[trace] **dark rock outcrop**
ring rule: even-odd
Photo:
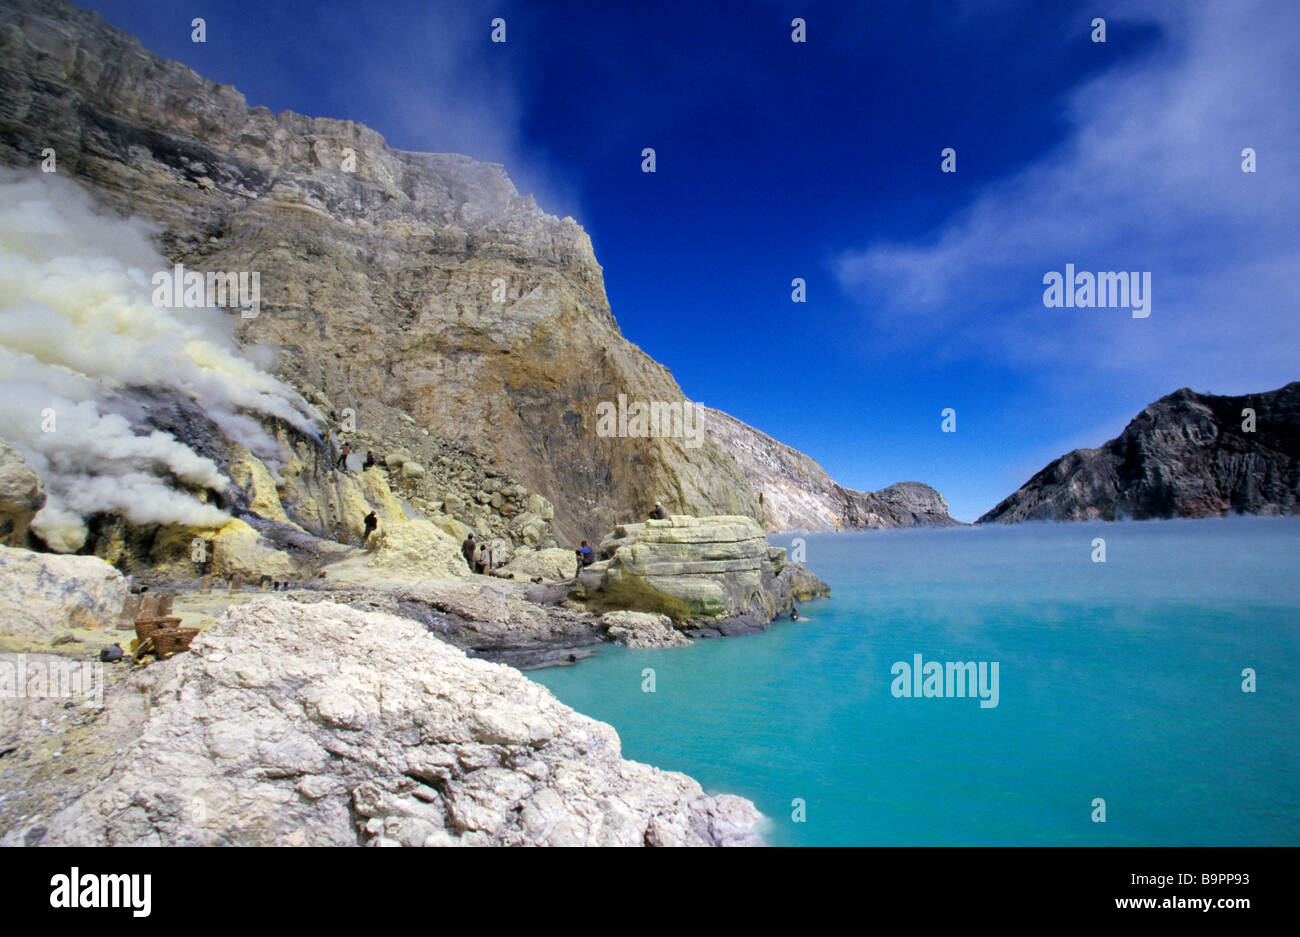
[[[1047,466],[1022,487],[981,518],[979,523],[1037,520],[1101,520],[1220,516],[1235,513],[1276,515],[1298,513],[1300,502],[1300,382],[1293,382],[1275,391],[1239,396],[1207,395],[1183,388],[1149,405],[1116,437],[1099,448],[1074,450]],[[1252,432],[1243,410],[1253,410],[1256,422]]]

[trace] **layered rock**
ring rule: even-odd
[[[722,845],[755,843],[756,809],[740,797],[707,795],[690,777],[623,760],[614,729],[576,713],[509,667],[469,659],[410,620],[323,603],[306,606],[267,598],[232,610],[196,639],[190,653],[168,661],[141,737],[125,751],[109,778],[41,825],[45,832],[33,837],[33,824],[7,833],[4,842],[64,845]]]
[[[724,633],[741,633],[761,629],[780,612],[789,609],[799,564],[788,563],[784,548],[770,546],[755,520],[744,516],[674,517],[618,526],[599,548],[602,559],[578,573],[578,600],[599,605],[607,599],[621,603],[635,602],[640,591],[651,604],[658,595],[670,599],[661,609],[623,604],[637,611],[662,611],[686,623]],[[823,583],[822,594],[830,593]]]
[[[948,503],[937,490],[918,482],[900,482],[876,492],[853,491],[836,483],[815,460],[723,412],[704,407],[709,434],[730,455],[759,494],[764,528],[769,531],[874,529],[900,527],[946,527],[960,524],[949,515]]]
[[[1295,514],[1300,508],[1300,382],[1293,382],[1275,391],[1237,396],[1202,395],[1184,387],[1148,406],[1118,436],[1096,449],[1080,449],[1066,454],[1035,474],[1025,485],[979,519],[979,523],[1005,523],[1032,520],[1102,520],[1221,516],[1232,513],[1261,514]]]
[[[243,340],[279,348],[278,374],[308,395],[318,391],[353,416],[357,434],[387,450],[406,449],[419,466],[431,468],[444,441],[469,453],[468,465],[513,476],[555,504],[555,527],[565,539],[592,539],[618,521],[643,515],[657,497],[678,511],[759,515],[755,494],[733,461],[710,439],[695,449],[676,437],[600,438],[594,407],[623,393],[636,400],[683,403],[683,394],[667,370],[620,336],[588,237],[576,221],[549,216],[516,190],[501,168],[461,156],[393,151],[376,132],[356,123],[250,109],[237,90],[205,80],[184,66],[160,59],[95,15],[57,0],[12,0],[0,8],[0,161],[33,168],[52,147],[59,166],[120,212],[143,215],[162,226],[159,245],[169,260],[198,271],[257,271],[261,282],[260,316],[232,319]],[[413,486],[427,485],[427,478],[407,473]]]
[[[103,627],[112,623],[122,610],[127,592],[125,580],[121,573],[100,559],[90,556],[59,556],[0,546],[0,634],[11,643],[47,643],[70,628]]]
[[[20,453],[0,438],[0,544],[12,547],[23,547],[27,545],[27,532],[32,519],[45,503],[45,495],[41,479],[27,464]]]

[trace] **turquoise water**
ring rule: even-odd
[[[749,796],[772,822],[765,835],[772,844],[1028,844],[1163,845],[1300,844],[1300,519],[1233,518],[1212,520],[894,531],[806,536],[807,564],[833,586],[832,599],[802,606],[807,623],[781,622],[757,636],[699,641],[692,647],[667,650],[604,649],[579,665],[530,673],[573,708],[618,728],[626,757],[689,773],[708,790]],[[998,661],[999,705],[983,709],[975,698],[895,698],[891,665],[920,653],[925,661]],[[1243,668],[1257,671],[1257,693],[1242,692]],[[1091,562],[1095,537],[1105,538],[1106,563]],[[1093,798],[1104,798],[1106,822],[1093,822]],[[655,693],[643,692],[643,668],[654,668]],[[796,799],[803,800],[804,822],[795,822]]]

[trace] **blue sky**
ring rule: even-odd
[[[554,213],[576,217],[592,236],[614,313],[627,337],[670,368],[689,397],[727,411],[813,456],[842,484],[865,490],[914,479],[937,486],[960,519],[973,521],[1060,453],[1111,438],[1147,403],[1182,386],[1223,394],[1271,389],[1300,377],[1296,280],[1300,268],[1300,16],[1290,0],[1094,2],[659,2],[637,5],[584,2],[245,2],[205,0],[183,8],[136,0],[85,0],[85,4],[157,52],[242,91],[252,105],[362,121],[402,149],[463,153],[505,165],[518,186]],[[1045,309],[1041,277],[1070,263],[1079,269],[1151,271],[1151,317],[1134,320],[1126,309]],[[208,43],[190,42],[191,17],[206,17]],[[506,18],[507,43],[491,44],[489,21]],[[792,278],[806,278],[808,303],[790,302]],[[657,149],[657,173],[639,171],[644,146]],[[957,173],[940,173],[942,148],[957,150]],[[793,17],[806,19],[807,43],[789,41]],[[957,433],[939,431],[944,407],[957,410]],[[1258,172],[1242,173],[1242,148],[1256,149]],[[1106,18],[1106,43],[1091,42],[1091,21]]]

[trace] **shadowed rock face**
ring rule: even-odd
[[[550,216],[517,192],[501,167],[454,155],[391,150],[377,133],[357,123],[249,108],[240,93],[154,55],[97,16],[56,0],[8,0],[0,9],[0,162],[35,168],[45,147],[54,148],[60,172],[70,174],[120,213],[142,215],[162,225],[158,243],[168,259],[195,270],[259,272],[262,312],[255,319],[232,316],[241,341],[280,348],[278,375],[306,392],[322,391],[336,407],[355,409],[358,430],[428,460],[429,438],[447,440],[552,500],[560,536],[593,539],[617,522],[644,515],[657,497],[677,512],[759,515],[755,495],[737,465],[711,440],[692,450],[676,439],[597,437],[595,406],[624,392],[633,400],[681,402],[685,399],[669,372],[623,338],[612,315],[589,238],[575,220]]]
[[[764,526],[767,531],[867,529],[926,526],[954,526],[960,523],[949,516],[947,502],[937,490],[918,482],[901,482],[876,492],[861,492],[841,487],[811,458],[723,412],[705,408],[709,435],[733,458],[759,494]]]
[[[1293,382],[1273,392],[1236,396],[1201,395],[1184,387],[1145,408],[1118,437],[1095,449],[1076,449],[1050,464],[981,519],[980,523],[1038,520],[1101,520],[1220,516],[1232,513],[1265,514],[1295,514],[1300,503],[1300,382]],[[1255,411],[1255,432],[1245,431],[1243,409]]]

